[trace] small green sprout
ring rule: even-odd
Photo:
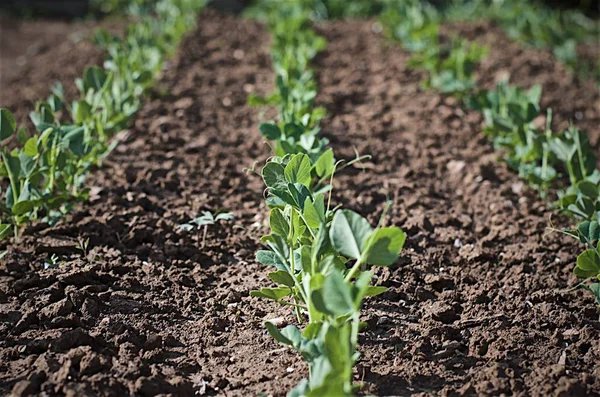
[[[178,228],[185,231],[190,231],[196,229],[198,232],[203,229],[202,243],[201,247],[204,248],[206,243],[206,238],[209,225],[214,225],[223,221],[234,221],[235,219],[234,215],[230,212],[224,212],[218,211],[214,214],[209,211],[203,211],[201,216],[193,219],[187,223],[178,225]]]
[[[65,261],[61,260],[60,259],[57,254],[52,254],[52,255],[49,259],[44,262],[44,270],[46,270],[59,267],[61,265],[65,265],[66,263]]]
[[[77,237],[76,249],[78,249],[82,254],[83,258],[87,258],[88,257],[89,249],[89,238],[83,238],[81,235]]]

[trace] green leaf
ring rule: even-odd
[[[29,178],[32,174],[34,172],[36,163],[34,159],[23,152],[22,151],[19,155],[21,174],[22,177]]]
[[[294,280],[290,274],[286,271],[282,270],[277,270],[279,271],[269,273],[269,278],[273,281],[278,284],[281,284],[291,288],[294,287],[295,283]]]
[[[30,157],[34,157],[38,155],[39,154],[38,147],[37,138],[35,137],[30,137],[26,142],[24,146],[23,151],[26,155]]]
[[[537,84],[536,84],[530,88],[527,93],[527,95],[532,104],[536,104],[536,105],[540,103],[542,93],[542,89],[541,85]]]
[[[262,135],[266,137],[267,139],[272,140],[277,140],[281,138],[281,131],[277,125],[272,123],[262,123],[259,125],[259,129]]]
[[[1,141],[13,135],[16,129],[16,122],[13,114],[9,110],[4,108],[0,108],[0,141]]]
[[[336,383],[330,379],[333,370],[329,361],[323,354],[315,359],[310,368],[310,390],[306,397],[323,397],[325,396],[346,397],[348,394],[343,392],[343,386],[339,384],[339,379]]]
[[[600,224],[596,221],[582,221],[578,226],[578,231],[581,237],[582,237],[581,241],[584,243],[591,243],[600,240]]]
[[[361,273],[354,283],[352,287],[352,292],[355,306],[357,310],[361,308],[362,301],[367,291],[371,284],[372,276],[372,271],[367,271]]]
[[[286,180],[290,183],[294,184],[298,183],[310,188],[311,178],[311,166],[309,157],[305,154],[295,154],[291,159],[286,166],[284,171]]]
[[[323,178],[331,175],[334,169],[335,165],[335,160],[332,148],[327,150],[323,153],[315,163],[314,167],[316,173],[319,178]]]
[[[306,186],[298,183],[294,184],[289,183],[288,188],[289,194],[293,200],[293,204],[298,208],[303,211],[303,206],[306,201],[306,199],[310,197],[310,192]]]
[[[26,143],[29,138],[29,135],[27,131],[24,127],[19,127],[17,130],[17,141],[22,145]]]
[[[76,123],[82,123],[86,121],[91,115],[91,105],[83,99],[78,101],[74,101],[72,107],[72,113],[73,118]]]
[[[301,126],[297,125],[293,123],[287,123],[284,128],[284,132],[286,139],[288,138],[292,138],[295,140],[299,140],[301,136],[302,136],[304,132]]]
[[[5,203],[7,208],[12,208],[14,204],[14,197],[12,187],[12,185],[9,185],[6,190],[5,197]]]
[[[600,274],[600,258],[597,254],[595,250],[589,249],[579,255],[577,259],[577,264],[574,270],[574,272],[578,277],[587,278],[596,276]]]
[[[389,266],[395,262],[404,244],[407,235],[400,229],[396,227],[385,227],[377,230],[371,235],[367,244],[368,248],[366,250],[366,258],[364,262],[372,265],[383,266]]]
[[[577,199],[577,195],[573,194],[568,194],[570,195],[565,195],[561,197],[558,201],[559,206],[564,210],[568,208],[571,205],[576,203]]]
[[[598,199],[599,193],[599,187],[595,184],[590,181],[585,180],[580,182],[577,185],[577,189],[584,195],[594,200]]]
[[[315,307],[322,313],[339,316],[351,313],[353,313],[356,309],[352,293],[351,285],[345,281],[341,272],[334,270],[326,277],[322,290],[313,291],[311,296]]]
[[[303,337],[301,331],[296,326],[292,325],[287,325],[281,332],[282,336],[283,336],[288,340],[290,341],[293,346],[297,349],[299,348],[302,342]]]
[[[312,246],[311,257],[311,261],[317,263],[321,255],[323,255],[330,246],[329,237],[327,232],[327,228],[324,224],[318,231],[316,237]]]
[[[214,217],[215,221],[233,221],[235,220],[235,216],[232,213],[228,212],[222,212],[224,213],[219,213]]]
[[[17,201],[19,202],[24,201],[29,201],[31,197],[31,184],[29,180],[26,180],[22,187]]]
[[[286,287],[279,287],[275,288],[262,288],[259,290],[255,290],[251,291],[251,296],[274,300],[279,302],[283,298],[291,294],[290,288]]]
[[[10,224],[0,224],[0,240],[4,239],[4,238],[8,237],[12,234],[13,230],[13,229]]]
[[[287,182],[285,176],[285,171],[282,165],[274,162],[268,162],[265,166],[262,171],[262,176],[264,181],[267,186],[272,189],[283,190],[287,190]]]
[[[314,202],[308,197],[305,201],[303,214],[307,224],[311,229],[315,229],[325,222],[325,212],[324,197],[321,193],[315,197]]]
[[[569,162],[575,153],[577,149],[575,145],[569,143],[564,141],[560,138],[554,138],[549,142],[549,146],[552,152],[561,160],[565,162]]]
[[[195,228],[194,225],[190,224],[181,224],[177,226],[178,229],[189,232],[190,231],[191,231]]]
[[[372,297],[375,296],[379,295],[389,290],[387,289],[389,288],[382,286],[369,286],[366,291],[364,296]]]
[[[259,250],[256,254],[256,260],[261,263],[268,266],[272,266],[278,268],[278,270],[281,266],[281,262],[276,253],[272,251],[264,250]]]
[[[310,275],[312,268],[311,255],[311,251],[309,246],[307,245],[302,245],[300,248],[300,254],[301,268],[302,268],[304,272],[303,277],[306,275]]]
[[[583,196],[578,198],[575,204],[569,206],[567,209],[573,213],[577,216],[584,219],[588,219],[592,218],[595,214],[596,210],[596,205],[595,201],[587,197]]]
[[[311,300],[314,307],[321,313],[328,315],[334,315],[334,313],[327,307],[325,298],[324,298],[322,290],[315,290],[317,291],[312,291],[311,296]]]
[[[307,339],[315,339],[320,331],[323,325],[321,322],[315,322],[308,324],[305,328],[302,333],[302,336]]]
[[[19,158],[11,155],[7,155],[6,158],[6,162],[8,163],[8,167],[7,171],[11,174],[12,174],[14,179],[18,178],[21,172],[21,163]]]
[[[333,326],[330,326],[327,331],[325,338],[324,350],[325,354],[329,361],[334,373],[338,376],[345,378],[351,377],[352,368],[353,364],[352,355],[350,344],[351,339],[350,332],[350,324],[346,323],[337,327]]]
[[[296,211],[292,211],[291,222],[292,220],[293,234],[292,239],[294,240],[298,239],[305,233],[306,229],[306,227],[300,217],[299,213]]]
[[[288,220],[281,211],[279,208],[273,208],[270,213],[270,221],[269,221],[272,233],[276,234],[284,238],[287,238],[290,230]]]
[[[16,204],[12,207],[11,212],[15,215],[22,215],[27,213],[33,210],[35,207],[36,202],[31,200],[27,200],[25,201],[21,201]]]
[[[108,76],[105,70],[97,66],[93,66],[85,68],[83,80],[85,85],[84,86],[86,92],[90,89],[97,91],[101,90],[103,86],[106,81]]]
[[[341,210],[335,214],[330,231],[330,239],[334,249],[341,254],[354,259],[358,259],[362,257],[363,249],[373,230],[367,220],[355,212],[348,210]]]
[[[596,299],[596,302],[599,306],[600,304],[600,283],[593,283],[585,288],[588,290],[593,294]]]
[[[268,321],[266,323],[265,321],[265,326],[272,337],[280,343],[286,345],[293,346],[293,341],[286,337],[279,329],[279,328],[272,323]],[[296,328],[297,327],[291,325],[287,327],[292,327]]]

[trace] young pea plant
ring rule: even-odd
[[[427,2],[418,0],[388,0],[380,19],[385,31],[386,35],[391,38],[400,41],[406,50],[419,53],[438,46],[440,16],[438,12],[432,5]]]
[[[451,20],[458,20],[489,19],[501,25],[512,39],[526,43],[537,48],[545,48],[552,49],[554,56],[562,62],[570,69],[586,78],[591,77],[599,80],[600,76],[586,60],[577,56],[577,44],[596,41],[600,30],[596,22],[580,11],[574,10],[557,9],[543,5],[543,3],[514,0],[506,0],[490,2],[486,0],[454,0],[444,9],[444,18]]]
[[[186,231],[190,231],[196,229],[199,233],[202,229],[202,242],[201,247],[204,248],[206,244],[206,240],[208,228],[210,226],[218,224],[224,221],[234,221],[235,219],[234,215],[230,212],[226,212],[218,211],[214,214],[209,211],[203,211],[201,216],[193,219],[187,223],[178,225],[178,228]],[[198,242],[200,239],[198,236]]]
[[[470,107],[483,113],[485,123],[484,132],[493,143],[495,148],[503,151],[506,162],[513,168],[519,172],[519,176],[541,191],[544,196],[550,184],[558,175],[555,165],[555,158],[550,146],[552,135],[551,125],[552,119],[552,111],[548,109],[546,119],[546,127],[544,133],[539,132],[532,122],[540,113],[541,86],[537,85],[527,90],[509,85],[508,79],[499,82],[494,90],[481,92],[468,98],[465,103]]]
[[[44,270],[46,270],[54,268],[58,268],[59,266],[66,265],[66,261],[60,259],[57,254],[53,254],[45,261],[44,262]]]
[[[583,131],[571,126],[570,128],[559,135],[552,138],[549,143],[551,150],[567,171],[572,187],[576,187],[579,182],[587,179],[588,177],[596,179],[599,171],[596,168],[596,155],[587,134]]]
[[[101,33],[96,34],[96,42],[108,53],[104,68],[94,66],[86,68],[83,77],[75,82],[81,95],[69,104],[65,102],[62,86],[55,86],[48,100],[37,102],[35,110],[29,114],[37,132],[31,136],[24,128],[17,128],[14,116],[8,109],[0,109],[0,177],[5,178],[7,187],[3,193],[4,199],[0,206],[0,239],[12,236],[18,239],[21,227],[41,218],[52,225],[77,202],[88,198],[88,192],[84,185],[85,177],[93,165],[100,165],[103,159],[119,141],[112,138],[129,123],[130,118],[140,105],[140,96],[145,92],[161,69],[166,57],[172,53],[185,32],[194,26],[196,13],[204,6],[204,1],[178,0],[163,0],[152,2],[143,0],[143,7],[132,7],[131,10],[146,10],[137,15],[140,20],[131,24],[122,38]],[[7,146],[9,141],[16,147],[10,151]]]
[[[380,20],[388,36],[401,42],[403,47],[414,54],[408,64],[413,67],[425,69],[429,75],[423,83],[424,88],[433,88],[443,93],[456,95],[461,97],[471,92],[474,86],[473,74],[476,66],[487,53],[486,47],[457,38],[452,38],[449,44],[440,44],[439,26],[441,18],[436,9],[427,2],[412,0],[389,0]]]
[[[356,261],[346,276],[348,280],[352,279],[362,266],[367,264],[380,265],[379,258],[375,257],[371,250],[376,249],[383,255],[383,240],[388,241],[392,248],[403,245],[404,234],[397,228],[372,229],[366,220],[352,211],[330,210],[329,203],[325,203],[325,193],[312,191],[311,167],[315,169],[310,163],[308,156],[304,154],[295,154],[284,167],[278,163],[271,161],[263,169],[263,178],[269,190],[268,204],[271,208],[270,217],[271,233],[260,240],[270,248],[270,252],[260,250],[256,258],[262,263],[275,266],[277,270],[269,275],[272,280],[283,285],[277,289],[264,289],[254,292],[255,296],[280,299],[292,295],[296,306],[298,301],[306,305],[309,322],[312,322],[310,284],[303,285],[292,283],[297,275],[309,275],[319,273],[327,274],[332,268],[344,269],[348,258]],[[296,310],[300,321],[302,310]]]
[[[2,223],[0,227],[0,238],[12,236],[18,239],[20,227],[38,219],[41,210],[48,216],[51,211],[59,208],[70,196],[65,188],[65,178],[61,177],[69,172],[78,155],[73,149],[79,145],[81,137],[81,130],[74,127],[47,124],[43,125],[44,129],[40,134],[29,137],[24,128],[17,128],[14,117],[11,112],[6,109],[0,109],[0,141],[2,145],[0,152],[2,160],[0,167],[0,175],[8,180],[9,184],[4,194],[5,201],[0,205],[2,212]],[[10,152],[5,143],[10,138],[16,138],[18,146]]]
[[[324,193],[312,193],[310,165],[307,154],[295,154],[283,168],[277,163],[270,162],[263,168],[263,178],[269,190],[270,222],[271,233],[260,239],[269,249],[257,252],[258,261],[275,269],[268,276],[279,286],[252,291],[253,296],[272,300],[293,307],[300,323],[309,322],[303,333],[288,327],[286,333],[291,332],[302,337],[292,344],[271,323],[266,326],[276,340],[292,346],[306,358],[312,368],[310,380],[302,383],[297,388],[300,395],[324,395],[319,393],[345,393],[340,395],[350,395],[352,391],[352,368],[358,356],[357,349],[360,310],[363,298],[385,292],[386,288],[370,286],[372,272],[365,271],[366,265],[387,266],[394,264],[407,236],[398,228],[377,226],[374,230],[365,218],[350,210],[332,209],[325,202]],[[345,353],[338,357],[327,357],[328,345],[331,350],[342,349]],[[305,355],[306,343],[316,349],[313,354]],[[335,341],[334,335],[341,334],[349,337],[340,341]],[[324,362],[330,362],[326,369],[320,367]],[[321,351],[317,346],[324,346]]]
[[[559,195],[557,205],[562,211],[573,216],[581,222],[576,230],[562,231],[579,239],[587,245],[587,249],[578,256],[575,275],[587,279],[580,285],[594,295],[600,304],[600,282],[589,284],[589,280],[597,280],[600,261],[597,243],[596,226],[600,219],[600,207],[599,196],[600,172],[596,168],[596,156],[588,137],[582,130],[572,127],[560,134],[553,134],[551,129],[552,111],[548,108],[545,129],[541,132],[532,124],[540,111],[541,87],[535,86],[526,91],[508,84],[508,80],[498,83],[495,90],[472,93],[473,82],[471,77],[475,66],[486,51],[482,48],[466,46],[466,42],[453,40],[451,46],[445,49],[440,46],[435,13],[425,13],[426,3],[417,6],[411,1],[397,3],[391,0],[382,20],[388,35],[401,40],[406,48],[417,53],[411,60],[412,65],[426,69],[430,74],[426,85],[447,93],[462,96],[466,105],[483,113],[485,121],[485,132],[493,142],[496,148],[504,151],[507,163],[535,188],[540,190],[544,199],[552,182],[559,180],[560,172],[566,171],[571,185]],[[534,44],[544,46],[552,42],[552,36],[569,24],[557,23],[557,14],[546,14],[541,20],[533,10],[535,6],[510,0],[496,2],[491,8],[487,2],[476,0],[468,4],[463,0],[456,0],[446,14],[475,15],[484,11],[498,12],[498,19],[508,23],[511,35],[523,36]],[[555,44],[555,54],[566,59],[573,59],[574,37]],[[419,36],[428,31],[426,46],[419,46],[419,40],[411,39]],[[411,20],[407,17],[410,11],[419,17]],[[590,29],[582,17],[582,30]],[[429,24],[429,29],[423,30]]]
[[[279,105],[279,123],[262,123],[259,130],[266,138],[275,143],[275,154],[282,157],[286,154],[305,153],[316,159],[326,151],[327,139],[317,137],[320,131],[318,124],[325,115],[324,108],[314,108],[313,103],[317,93],[316,85],[312,71],[308,68],[308,64],[325,45],[325,40],[310,29],[306,29],[310,22],[307,14],[300,7],[300,3],[296,8],[293,3],[288,4],[289,10],[285,18],[273,18],[269,24],[274,36],[272,48],[272,57],[277,75],[275,83],[276,92],[265,98],[254,96],[249,97],[249,103],[253,105]]]
[[[545,132],[541,133],[534,127],[533,120],[538,116],[540,107],[541,87],[535,86],[527,91],[508,85],[508,80],[499,83],[494,91],[484,92],[470,98],[468,102],[470,106],[483,112],[486,124],[484,131],[492,139],[495,147],[504,151],[508,164],[519,171],[519,175],[542,192],[544,198],[551,182],[558,179],[559,171],[565,170],[569,178],[570,186],[559,194],[557,205],[560,210],[572,216],[581,222],[576,230],[564,230],[566,234],[577,238],[587,246],[586,250],[578,256],[574,272],[577,276],[587,279],[579,285],[593,294],[600,304],[600,286],[597,282],[589,284],[589,280],[599,280],[600,258],[597,243],[597,226],[600,219],[600,172],[596,168],[596,156],[587,136],[583,131],[572,127],[561,134],[553,134],[551,128],[552,110],[547,111]]]
[[[473,43],[469,43],[464,40],[454,38],[448,46],[435,45],[415,54],[410,60],[409,65],[413,67],[423,68],[430,74],[423,84],[425,88],[433,88],[445,94],[452,94],[461,97],[466,95],[473,89],[475,84],[473,76],[476,66],[487,53],[487,47]]]
[[[268,190],[267,204],[270,209],[269,219],[270,233],[260,239],[267,249],[257,252],[257,261],[273,268],[268,277],[277,285],[250,292],[252,296],[273,300],[294,309],[299,324],[306,324],[303,330],[294,325],[281,330],[271,323],[265,323],[267,329],[276,340],[297,350],[309,364],[309,377],[288,393],[288,396],[354,396],[353,367],[358,357],[358,333],[360,325],[360,310],[364,297],[382,293],[386,288],[371,286],[372,273],[365,270],[368,265],[388,266],[394,263],[404,243],[405,235],[400,229],[380,225],[373,229],[368,221],[353,211],[331,208],[331,194],[334,175],[340,164],[324,138],[318,138],[318,123],[322,117],[322,111],[313,108],[316,86],[311,72],[307,69],[309,60],[316,54],[315,35],[307,31],[310,10],[303,7],[301,1],[289,1],[278,8],[270,26],[275,39],[272,49],[278,91],[264,100],[253,97],[254,104],[279,104],[279,122],[261,124],[260,130],[265,137],[275,142],[275,156],[269,160],[262,170],[262,176]]]
[[[560,208],[567,213],[581,220],[576,230],[567,230],[563,232],[577,239],[587,247],[577,258],[574,274],[579,277],[585,279],[578,285],[588,291],[595,297],[597,303],[600,309],[600,172],[597,170],[575,186],[571,186],[558,202]]]
[[[577,258],[576,265],[573,271],[576,276],[585,279],[577,285],[593,295],[600,310],[600,211],[598,211],[598,217],[591,221],[587,220],[581,221],[576,230],[565,230],[563,233],[576,238],[587,247]]]

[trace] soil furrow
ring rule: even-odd
[[[318,60],[321,94],[317,100],[329,110],[323,127],[337,154],[352,159],[355,147],[361,154],[372,154],[373,160],[364,173],[357,169],[339,173],[335,192],[344,205],[365,214],[379,214],[388,198],[394,201],[390,222],[405,229],[410,237],[398,265],[378,272],[380,282],[391,290],[368,303],[365,320],[370,324],[362,339],[363,358],[358,375],[376,395],[407,395],[413,393],[440,393],[549,395],[554,394],[581,395],[600,391],[600,375],[596,364],[600,356],[598,315],[591,298],[580,291],[568,291],[577,281],[571,272],[578,244],[558,234],[546,233],[552,211],[503,164],[481,133],[481,116],[461,108],[456,100],[419,89],[420,73],[406,68],[409,55],[372,32],[371,22],[335,22],[322,26],[320,31],[328,40],[327,52]],[[555,86],[543,100],[548,104],[561,104],[559,98],[551,97],[558,92],[567,97],[589,97],[585,86],[574,86],[554,66]],[[598,135],[596,103],[579,102],[585,115],[592,115],[587,124]],[[555,108],[556,120],[562,124],[573,114],[572,102]],[[496,64],[499,59],[523,59],[502,47],[502,52],[491,50],[489,64]],[[545,81],[546,69],[528,68],[533,81]],[[508,72],[528,67],[509,62]],[[490,72],[484,69],[483,78],[489,78]],[[554,219],[562,226],[565,219]]]
[[[24,238],[21,244],[10,248],[0,273],[2,319],[0,326],[0,393],[6,393],[20,380],[17,390],[30,389],[61,394],[69,392],[110,395],[172,393],[176,395],[213,394],[239,394],[285,391],[297,382],[305,370],[293,354],[280,350],[263,329],[262,319],[288,315],[287,311],[249,297],[249,291],[268,282],[264,269],[253,260],[266,211],[262,198],[262,182],[259,176],[243,171],[270,154],[257,129],[257,110],[245,105],[248,91],[268,92],[271,82],[268,33],[258,24],[207,11],[200,18],[198,31],[183,42],[178,59],[170,65],[156,92],[136,117],[134,125],[103,167],[90,178],[92,198],[56,227],[44,228]],[[236,223],[210,227],[206,247],[201,247],[201,235],[176,229],[202,210],[216,211],[222,208],[234,212]],[[89,239],[90,252],[85,255],[76,249],[77,239]],[[60,258],[56,266],[43,270],[53,252]]]
[[[248,92],[269,93],[272,87],[268,32],[255,22],[207,11],[201,15],[196,33],[190,34],[120,145],[102,168],[90,176],[91,199],[54,228],[43,224],[30,229],[20,244],[11,247],[0,268],[0,392],[93,395],[226,395],[285,394],[307,371],[295,353],[280,348],[264,330],[263,320],[278,317],[281,325],[295,321],[290,310],[249,297],[249,290],[269,284],[265,269],[253,260],[266,215],[261,178],[245,168],[258,168],[271,152],[256,129],[265,112],[245,105]],[[336,177],[335,202],[375,217],[389,197],[394,203],[389,221],[409,232],[407,245],[395,267],[377,270],[378,282],[391,290],[367,303],[357,380],[364,380],[367,390],[380,396],[439,393],[543,395],[582,395],[600,392],[598,317],[591,299],[579,291],[567,291],[576,281],[571,272],[578,245],[556,234],[545,236],[551,210],[500,161],[480,132],[481,117],[463,110],[456,101],[419,89],[420,73],[406,68],[407,54],[371,31],[371,22],[333,22],[318,27],[330,44],[316,62],[319,76],[319,102],[329,110],[322,127],[339,157],[353,158],[355,149],[374,158],[361,169],[351,166]],[[197,212],[223,208],[236,214],[236,222],[210,227],[205,248],[200,234],[177,229]],[[546,73],[560,84],[543,100],[559,108],[561,91],[570,98],[588,98],[583,86],[570,85],[557,70],[532,67],[530,73]],[[597,107],[582,100],[572,107],[556,110],[560,124],[580,110],[589,129],[597,128]],[[89,239],[89,253],[77,249],[77,241]],[[55,265],[46,266],[53,253],[59,258]],[[508,69],[517,75],[518,64],[509,63]],[[495,71],[481,74],[486,83]]]
[[[67,22],[47,20],[24,21],[0,15],[0,106],[8,109],[13,112],[20,123],[26,122],[32,133],[34,128],[27,115],[35,108],[36,101],[45,100],[50,93],[51,86],[58,82],[62,83],[67,100],[73,100],[78,93],[74,80],[82,77],[86,67],[94,65],[102,65],[104,54],[90,39],[95,29],[102,28],[114,34],[121,34],[127,26],[127,21],[110,20],[89,22]]]

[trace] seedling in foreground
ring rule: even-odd
[[[209,226],[214,225],[223,221],[234,221],[235,219],[234,215],[230,212],[219,212],[219,211],[215,214],[209,211],[203,211],[201,216],[193,219],[188,223],[179,225],[178,228],[187,231],[192,231],[195,227],[197,231],[203,230],[202,243],[201,247],[204,248],[206,240],[207,232]]]

